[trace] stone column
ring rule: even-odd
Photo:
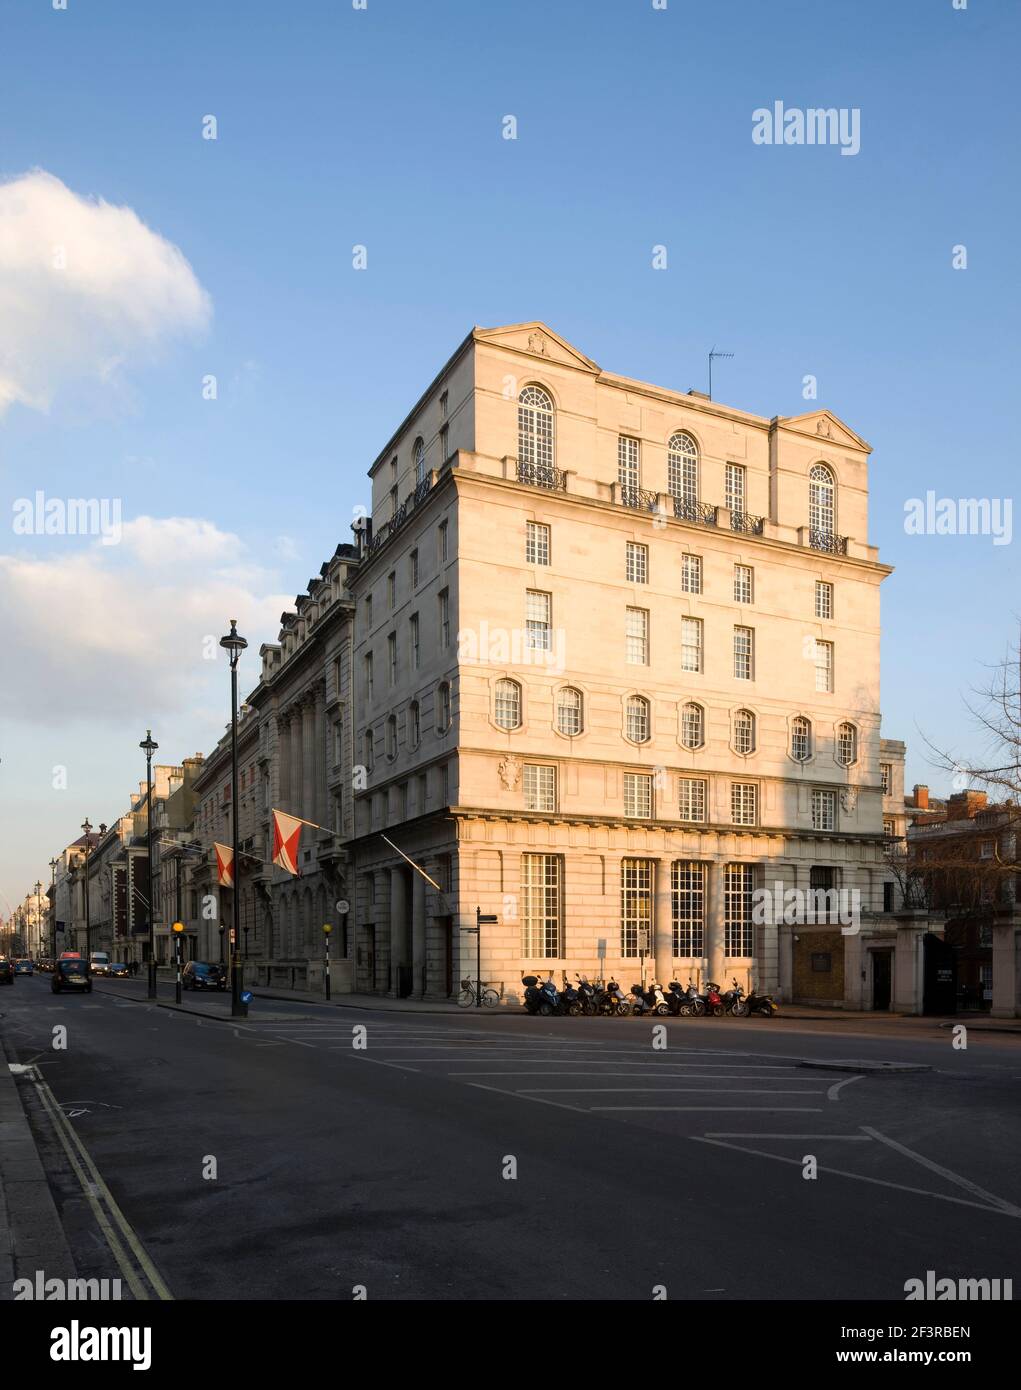
[[[374,933],[375,953],[374,974],[374,989],[381,993],[388,993],[390,989],[390,966],[391,954],[389,920],[390,906],[390,874],[387,869],[374,870],[375,885],[374,902],[372,912],[375,929]]]
[[[412,997],[419,999],[423,997],[425,990],[426,958],[426,895],[427,883],[418,872],[412,873],[412,968],[413,984]],[[426,866],[428,872],[433,872]]]
[[[303,704],[302,713],[302,787],[300,816],[310,820],[315,820],[315,724],[316,718],[313,700],[308,697]]]
[[[655,864],[655,882],[653,951],[657,981],[664,990],[673,976],[673,930],[672,867],[669,858],[660,858]]]
[[[291,727],[289,714],[281,712],[277,717],[277,730],[278,794],[279,800],[276,804],[285,811],[291,811]]]
[[[390,997],[398,997],[398,967],[407,964],[406,935],[406,884],[403,869],[393,868],[389,870],[390,892],[389,898],[390,944]]]
[[[709,980],[724,986],[725,958],[725,865],[721,862],[712,862],[709,867],[709,898],[706,925],[706,956]]]
[[[922,1009],[922,984],[923,978],[922,955],[922,931],[914,927],[897,926],[893,967],[894,973],[891,1007],[894,1012],[906,1014],[920,1014]]]
[[[325,743],[325,724],[324,691],[317,686],[314,699],[315,740],[314,794],[315,796],[314,809],[309,818],[324,826],[331,824],[327,806],[326,772],[327,762]]]

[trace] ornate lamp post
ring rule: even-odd
[[[42,882],[37,880],[35,886],[36,908],[35,932],[36,940],[36,951],[40,952],[43,939],[43,935],[41,905],[41,898]]]
[[[152,738],[151,730],[147,729],[146,739],[138,745],[146,753],[147,775],[147,850],[149,871],[148,876],[148,925],[149,947],[148,985],[148,999],[157,999],[157,981],[154,928],[154,899],[152,801],[152,756],[159,746]]]
[[[49,861],[51,869],[51,934],[52,946],[51,959],[55,962],[57,957],[56,946],[56,905],[55,882],[55,871],[59,860],[55,858]]]
[[[84,864],[84,899],[86,946],[86,965],[91,969],[91,933],[89,887],[89,862],[92,827],[87,817],[81,826],[85,839]]]
[[[239,873],[239,781],[237,738],[238,708],[237,687],[237,672],[240,655],[247,646],[247,641],[236,632],[236,619],[230,619],[230,632],[220,639],[219,645],[228,651],[230,657],[231,689],[232,839],[233,886],[232,891],[232,927],[230,948],[231,962],[231,1013],[233,1017],[245,1016],[247,1009],[242,1003],[239,955],[240,922]]]

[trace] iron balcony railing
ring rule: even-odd
[[[517,482],[548,490],[559,491],[566,490],[566,472],[551,465],[544,465],[517,461]]]
[[[405,524],[412,513],[428,495],[432,487],[432,478],[428,474],[416,487],[415,491],[406,498],[389,521],[383,524],[367,543],[366,552],[368,556],[373,555],[395,535]]]
[[[757,516],[740,511],[731,510],[731,530],[758,535],[763,535],[765,517]]]
[[[656,512],[658,506],[658,494],[654,491],[637,487],[622,485],[621,490],[621,499],[622,505],[636,510]]]
[[[847,555],[848,536],[842,536],[816,529],[811,529],[809,533],[809,544],[811,548],[830,553]]]
[[[707,526],[717,526],[717,507],[714,505],[674,496],[674,516],[679,519]]]

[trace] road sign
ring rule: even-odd
[[[336,902],[335,907],[337,912],[342,915],[347,914],[350,910],[350,905],[347,900],[341,899]]]
[[[649,950],[649,932],[648,928],[639,928],[637,933],[638,939],[638,949],[640,954],[647,954]]]
[[[479,924],[488,925],[494,925],[498,923],[499,919],[497,915],[489,914],[479,914],[477,919]]]
[[[251,991],[242,991],[240,998],[242,1003],[246,1005],[246,1006],[252,1002],[253,996]]]

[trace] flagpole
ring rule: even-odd
[[[386,836],[381,833],[380,838],[396,852],[412,867],[438,892],[444,891],[436,881],[429,876],[422,867],[400,849]]]

